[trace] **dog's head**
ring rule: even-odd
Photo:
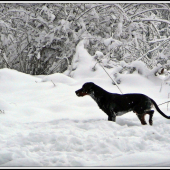
[[[82,97],[86,95],[90,95],[93,91],[93,88],[95,84],[91,82],[87,82],[89,83],[85,83],[82,87],[82,88],[76,91],[75,92],[78,97]]]

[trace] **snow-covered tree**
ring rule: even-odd
[[[169,4],[153,3],[96,3],[26,3],[0,3],[0,30],[1,34],[0,39],[0,68],[6,67],[11,68],[30,74],[49,74],[57,72],[63,72],[69,68],[73,58],[77,44],[83,39],[86,39],[85,47],[91,55],[95,55],[97,50],[104,54],[103,55],[106,67],[113,67],[113,63],[123,61],[130,63],[133,61],[143,61],[150,70],[160,64],[165,68],[169,69],[170,52],[169,47],[170,39]]]

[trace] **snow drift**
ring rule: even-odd
[[[88,96],[79,99],[75,94],[75,91],[80,88],[85,82],[90,81],[94,82],[108,91],[116,93],[121,93],[98,64],[96,71],[92,71],[92,68],[96,63],[94,59],[84,48],[81,42],[76,49],[77,51],[74,60],[74,70],[71,74],[71,77],[58,73],[47,76],[32,76],[9,69],[1,69],[0,72],[0,127],[0,166],[80,166],[160,166],[170,166],[169,159],[170,155],[169,151],[170,147],[170,121],[162,117],[159,113],[155,112],[153,119],[153,126],[142,126],[135,114],[131,112],[117,118],[116,123],[107,121],[107,117],[105,113],[99,109],[96,103]],[[159,104],[168,100],[169,86],[164,84],[162,90],[159,93],[161,80],[157,78],[151,79],[135,73],[133,74],[120,74],[121,83],[120,86],[124,93],[129,93],[133,92],[146,94],[152,98]],[[167,109],[167,105],[161,105],[161,110],[170,116],[170,112]],[[112,77],[116,68],[107,70]],[[147,115],[146,119],[148,123]]]

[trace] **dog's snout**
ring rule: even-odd
[[[83,89],[80,89],[76,91],[75,92],[78,97],[82,97],[86,95],[87,95],[87,91],[86,93]]]
[[[79,96],[80,96],[78,89],[76,92],[75,90],[76,95]]]

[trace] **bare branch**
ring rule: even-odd
[[[170,101],[169,101],[162,103],[157,106],[159,106],[170,102]]]

